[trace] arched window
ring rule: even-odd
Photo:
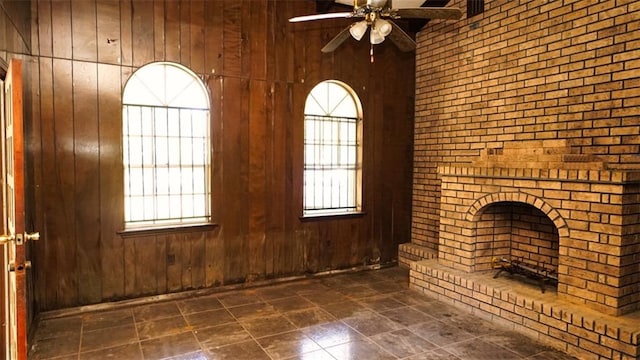
[[[196,74],[187,68],[176,63],[158,62],[140,67],[128,81],[123,92],[123,144],[125,228],[183,225],[210,221],[210,154],[209,97],[206,87]]]
[[[361,105],[354,91],[345,84],[334,80],[328,80],[320,83],[313,88],[307,97],[305,105],[304,140],[303,216],[315,216],[353,213],[361,211]]]

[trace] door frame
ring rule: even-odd
[[[4,271],[8,263],[7,245],[1,245],[0,256],[0,320],[2,327],[0,334],[0,355],[4,359],[9,359],[10,353],[8,344],[9,340],[9,283],[8,272]],[[1,146],[0,157],[0,165],[2,169],[0,176],[0,186],[2,186],[2,191],[0,191],[0,197],[2,213],[2,223],[0,229],[1,234],[6,234],[8,230],[7,223],[7,211],[4,199],[6,198],[6,177],[4,163],[5,159],[4,146]],[[5,105],[4,82],[6,74],[6,67],[4,61],[0,61],[0,135],[4,140],[5,136]]]

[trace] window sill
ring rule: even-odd
[[[313,221],[338,220],[336,219],[348,219],[364,217],[367,213],[363,211],[357,211],[359,212],[339,213],[328,213],[313,215],[303,215],[299,217],[300,221],[304,222]]]
[[[163,234],[183,233],[201,231],[211,231],[218,227],[218,224],[214,223],[196,223],[192,224],[179,225],[159,227],[149,227],[131,228],[118,231],[117,234],[123,237],[144,236]]]

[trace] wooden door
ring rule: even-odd
[[[25,257],[25,241],[34,236],[25,234],[24,167],[22,81],[22,63],[18,60],[10,60],[4,84],[4,128],[2,145],[3,153],[4,195],[5,227],[6,233],[2,238],[7,256],[8,263],[1,264],[4,269],[8,270],[8,288],[6,292],[8,307],[7,321],[6,325],[8,329],[8,358],[22,360],[27,358],[27,333],[26,272],[30,264]]]

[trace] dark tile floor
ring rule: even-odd
[[[461,312],[450,306],[418,294],[408,289],[408,272],[397,267],[379,270],[317,278],[258,288],[240,290],[180,300],[160,302],[99,312],[84,313],[41,321],[38,326],[28,359],[86,359],[166,359],[179,360],[230,359],[234,360],[287,359],[405,359],[409,360],[434,359],[567,359],[571,357],[536,343],[516,333],[503,330],[483,320]]]

